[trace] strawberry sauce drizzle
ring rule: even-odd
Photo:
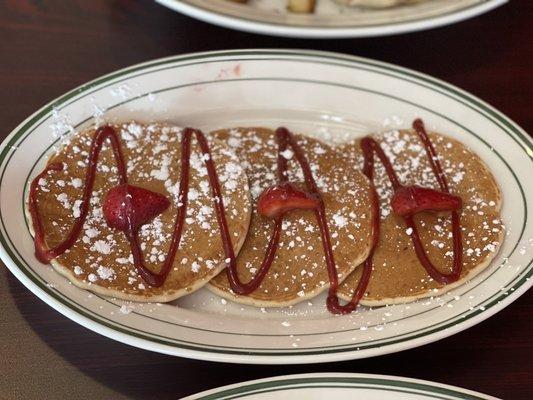
[[[288,161],[282,154],[290,146],[302,170],[309,197],[315,200],[317,205],[313,208],[319,227],[326,260],[330,285],[327,300],[327,306],[329,311],[335,314],[346,314],[351,312],[355,309],[367,286],[370,278],[371,268],[371,262],[365,264],[363,275],[350,302],[344,305],[340,305],[337,293],[339,285],[337,272],[330,237],[324,203],[315,181],[309,164],[303,151],[290,131],[285,128],[277,128],[276,133],[276,138],[278,142],[277,173],[278,187],[289,184],[287,172],[288,168]],[[249,294],[258,288],[271,266],[275,256],[278,246],[282,222],[286,212],[276,217],[272,234],[265,257],[259,270],[247,284],[240,282],[237,273],[236,261],[229,236],[226,242],[224,233],[222,236],[226,251],[226,255],[230,260],[227,270],[227,275],[232,290],[236,293],[242,295]],[[374,217],[379,218],[379,213],[377,197],[374,198]],[[373,243],[377,243],[379,232],[373,230]],[[225,223],[219,220],[219,225],[224,232]],[[223,209],[222,212],[217,212],[217,216],[224,216]],[[218,187],[212,184],[212,188]]]
[[[224,250],[228,266],[226,270],[231,289],[237,294],[246,295],[257,289],[270,269],[278,247],[282,223],[284,214],[276,216],[272,233],[264,259],[258,271],[247,284],[240,281],[237,271],[236,259],[228,226],[218,178],[207,140],[201,131],[187,127],[182,133],[181,148],[181,162],[179,204],[170,246],[164,262],[159,273],[154,273],[145,266],[138,236],[139,227],[135,227],[131,221],[123,231],[129,242],[137,271],[147,284],[154,287],[163,285],[172,267],[181,239],[188,202],[191,138],[195,136],[203,154],[214,201],[214,205]],[[51,163],[32,181],[30,193],[29,206],[35,232],[35,252],[38,259],[45,263],[62,254],[73,245],[80,233],[88,213],[89,200],[92,193],[99,153],[105,139],[109,138],[118,168],[120,184],[127,184],[127,175],[118,137],[113,128],[108,125],[97,130],[92,141],[88,164],[80,214],[66,239],[55,248],[47,250],[44,243],[44,233],[36,201],[38,181],[50,172],[63,170],[62,163]],[[278,143],[277,171],[279,185],[288,184],[287,170],[288,166],[287,159],[281,154],[290,146],[294,152],[297,160],[302,169],[310,196],[318,202],[314,210],[320,229],[330,281],[330,287],[327,302],[328,309],[334,314],[345,314],[354,310],[363,294],[370,278],[371,260],[365,263],[363,276],[351,301],[344,305],[340,305],[337,293],[339,283],[330,238],[324,204],[305,155],[291,133],[286,128],[280,128],[275,132]],[[131,196],[126,196],[126,208],[132,211]],[[379,211],[375,195],[374,215],[379,219]],[[377,242],[379,231],[373,230],[373,243]]]
[[[248,283],[241,282],[237,272],[236,259],[228,226],[218,178],[205,135],[200,130],[185,128],[182,134],[181,147],[181,169],[178,213],[175,220],[172,239],[167,255],[159,273],[152,272],[144,264],[138,237],[138,228],[133,228],[131,224],[124,232],[129,242],[137,271],[149,286],[158,287],[163,285],[172,267],[181,240],[188,202],[191,138],[195,136],[202,152],[208,175],[225,255],[229,259],[226,271],[231,288],[236,294],[243,295],[249,294],[258,288],[271,266],[277,252],[284,213],[276,217],[272,233],[264,259],[258,271]],[[275,131],[278,142],[277,172],[279,185],[288,184],[287,170],[288,166],[287,159],[281,155],[290,145],[303,172],[306,185],[310,196],[317,200],[317,205],[314,210],[321,234],[330,284],[327,300],[328,310],[335,314],[346,314],[353,311],[364,294],[371,276],[373,255],[379,239],[380,221],[379,202],[375,190],[371,191],[373,214],[371,251],[364,264],[362,276],[352,298],[348,303],[341,305],[337,293],[339,285],[337,271],[334,259],[324,203],[312,174],[311,169],[303,151],[291,133],[285,128],[279,128]],[[74,244],[80,233],[88,213],[90,197],[92,193],[99,153],[105,139],[109,138],[117,165],[120,184],[127,184],[127,175],[118,136],[112,127],[106,126],[96,130],[91,146],[80,213],[66,239],[52,249],[45,248],[43,227],[36,201],[38,181],[52,172],[63,170],[63,163],[51,163],[31,182],[29,201],[29,207],[35,232],[35,253],[40,262],[47,263],[62,254]],[[441,283],[449,283],[458,279],[461,272],[462,243],[461,239],[459,213],[452,211],[452,217],[454,252],[454,267],[451,274],[442,274],[431,263],[425,252],[412,216],[403,217],[407,226],[413,229],[412,240],[418,257],[432,278]],[[402,187],[390,161],[377,142],[368,137],[362,140],[361,145],[364,156],[364,165],[363,172],[372,182],[374,171],[374,152],[384,166],[395,191]],[[429,159],[442,191],[449,193],[448,186],[434,148],[428,137],[421,120],[417,120],[412,124],[425,146]]]
[[[127,176],[124,162],[119,140],[114,130],[110,127],[106,126],[97,130],[91,144],[86,173],[84,190],[80,207],[80,216],[76,218],[74,224],[66,238],[62,242],[52,249],[46,249],[44,242],[44,232],[36,199],[38,183],[41,178],[45,178],[50,172],[55,172],[63,170],[63,163],[53,162],[47,165],[45,169],[31,182],[29,197],[29,208],[34,230],[34,236],[35,254],[38,260],[44,263],[48,263],[53,259],[59,256],[74,245],[80,233],[88,213],[94,182],[98,157],[105,139],[109,138],[116,161],[121,184],[127,183]]]
[[[445,274],[439,271],[430,260],[424,248],[412,215],[407,215],[403,216],[406,226],[412,230],[411,238],[417,257],[430,276],[436,281],[442,284],[448,284],[457,281],[460,277],[462,269],[462,239],[459,212],[451,210],[452,222],[453,252],[454,256],[453,267],[451,273]],[[363,172],[372,182],[374,174],[374,153],[378,157],[384,167],[395,192],[404,187],[400,182],[390,160],[378,143],[370,137],[364,137],[361,142],[361,147],[364,158]],[[422,119],[417,119],[413,122],[413,126],[425,148],[429,162],[442,192],[450,194],[446,177],[443,171],[435,149],[427,134]],[[373,228],[379,227],[379,218]],[[365,264],[371,260],[371,255]]]
[[[352,298],[348,303],[341,305],[338,298],[337,293],[339,285],[338,276],[331,243],[324,202],[315,181],[309,164],[305,156],[303,151],[291,133],[286,128],[278,128],[276,134],[278,141],[279,150],[278,155],[278,178],[281,184],[287,182],[287,160],[281,154],[290,146],[302,170],[305,182],[310,195],[317,200],[317,205],[314,211],[317,222],[319,226],[327,267],[330,286],[328,291],[327,304],[328,310],[334,314],[346,314],[350,313],[354,310],[365,291],[370,277],[371,268],[368,268],[365,262],[363,275]],[[377,242],[380,233],[373,230],[373,242]],[[374,212],[377,208],[377,198],[376,198],[374,210]]]
[[[175,220],[171,242],[164,262],[159,273],[154,273],[145,266],[138,236],[139,227],[135,227],[132,222],[128,220],[128,226],[123,231],[129,241],[135,266],[139,274],[147,284],[153,287],[159,287],[163,285],[173,265],[181,240],[188,202],[191,139],[194,134],[203,154],[208,156],[204,158],[213,195],[216,214],[220,229],[225,255],[230,259],[228,276],[233,276],[234,280],[230,281],[235,292],[239,294],[239,288],[245,293],[249,293],[256,289],[266,274],[273,260],[279,239],[281,228],[281,218],[277,219],[272,237],[261,269],[251,281],[246,284],[241,284],[237,277],[234,252],[228,227],[218,178],[207,140],[201,131],[190,128],[185,128],[182,134],[181,147],[181,163],[179,201],[178,212]],[[29,202],[29,207],[35,233],[35,255],[42,263],[49,263],[52,259],[61,255],[73,245],[78,238],[88,213],[89,200],[92,193],[98,157],[105,138],[109,138],[118,168],[120,184],[127,184],[127,175],[118,137],[114,129],[108,125],[97,130],[92,140],[80,213],[66,239],[53,249],[46,249],[41,218],[36,202],[37,189],[39,180],[54,171],[59,171],[63,169],[63,163],[50,163],[31,183]],[[126,196],[126,208],[132,211],[131,196]]]

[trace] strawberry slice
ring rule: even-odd
[[[391,205],[394,212],[398,215],[402,216],[415,214],[422,211],[448,211],[457,210],[462,207],[462,199],[455,195],[432,189],[414,185],[412,186],[406,186],[402,187],[396,191],[391,200]]]
[[[128,184],[122,184],[111,189],[106,195],[103,205],[103,213],[108,225],[112,228],[123,231],[129,234],[136,232],[139,228],[164,211],[169,207],[170,203],[166,197],[158,193],[139,187]]]
[[[286,212],[295,209],[306,209],[310,210],[314,209],[319,205],[318,201],[314,196],[299,189],[291,183],[284,183],[284,184],[273,186],[263,191],[259,198],[257,208],[259,213],[264,216],[271,218],[276,218]]]

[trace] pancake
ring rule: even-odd
[[[452,194],[462,197],[463,207],[460,212],[463,244],[463,266],[460,280],[447,285],[439,284],[430,277],[418,259],[403,219],[391,212],[390,201],[393,193],[391,184],[380,161],[375,157],[376,171],[374,181],[380,201],[381,211],[381,226],[380,239],[374,255],[372,276],[365,295],[361,301],[362,305],[375,306],[408,302],[421,298],[438,295],[462,284],[482,271],[496,255],[504,237],[504,229],[500,217],[502,198],[498,185],[487,167],[479,157],[458,141],[436,133],[429,133],[430,137],[438,155]],[[414,130],[388,132],[374,136],[385,152],[389,156],[402,185],[415,185],[439,189],[422,143]],[[453,267],[453,251],[450,212],[442,213],[421,212],[414,217],[423,245],[431,261],[441,273],[450,273]],[[340,298],[349,299],[362,274],[357,269],[339,288]],[[361,169],[363,157],[358,141],[344,146],[341,151]]]
[[[353,172],[350,160],[345,159],[333,148],[311,137],[295,136],[306,155],[324,200],[331,238],[340,281],[346,278],[368,255],[370,248],[372,210],[370,200],[370,186],[368,180],[360,172]],[[268,273],[258,289],[246,296],[233,295],[225,271],[210,281],[208,288],[218,295],[240,303],[263,307],[278,307],[291,305],[315,296],[329,287],[329,282],[321,238],[314,212],[309,210],[296,210],[288,212],[283,223],[278,250]],[[214,136],[234,147],[248,175],[254,205],[249,232],[237,259],[237,271],[241,281],[248,282],[258,270],[264,257],[274,224],[273,220],[262,216],[257,211],[255,203],[262,191],[277,183],[277,168],[278,146],[273,131],[261,128],[241,128],[214,132]],[[301,189],[305,189],[302,171],[291,151],[285,151],[282,156],[289,159],[289,180]]]
[[[88,215],[81,233],[73,246],[63,254],[51,261],[54,268],[77,286],[105,295],[128,300],[167,302],[194,291],[202,286],[225,267],[225,258],[206,170],[197,141],[193,139],[191,147],[191,162],[188,205],[182,238],[169,276],[161,287],[150,287],[138,274],[134,265],[129,243],[124,233],[110,228],[102,215],[103,198],[109,190],[119,184],[116,164],[111,147],[105,143],[100,154],[95,182]],[[145,263],[152,272],[159,272],[167,254],[177,212],[181,150],[180,146],[181,128],[156,124],[142,125],[133,122],[114,127],[120,137],[129,183],[165,195],[172,203],[165,211],[140,228],[139,237]],[[42,216],[46,245],[50,248],[61,242],[68,234],[79,211],[84,186],[88,153],[95,132],[94,128],[74,135],[47,162],[62,162],[65,167],[63,171],[51,172],[38,182],[37,203]],[[251,207],[247,178],[234,153],[227,144],[209,139],[213,158],[219,177],[229,230],[232,235],[234,248],[237,253],[244,241],[249,224]],[[31,220],[26,206],[27,218]]]

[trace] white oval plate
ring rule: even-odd
[[[201,359],[247,363],[310,363],[375,356],[418,346],[452,335],[482,321],[508,305],[532,285],[533,225],[528,208],[533,202],[533,187],[530,183],[533,151],[532,141],[516,124],[480,100],[448,84],[409,70],[375,61],[336,54],[305,51],[249,50],[187,55],[152,61],[116,72],[81,86],[59,98],[35,113],[14,130],[0,148],[0,237],[2,259],[20,281],[47,303],[69,318],[101,334],[131,345],[168,354]],[[205,129],[240,126],[288,126],[294,130],[325,137],[361,136],[387,126],[408,126],[417,115],[424,118],[429,127],[459,139],[475,150],[494,171],[504,194],[503,214],[508,234],[499,255],[485,272],[448,294],[435,299],[384,308],[364,309],[348,316],[334,317],[326,311],[321,297],[292,308],[272,311],[240,306],[220,299],[204,289],[173,304],[134,304],[121,308],[125,303],[80,290],[34,258],[32,241],[23,213],[24,192],[28,181],[41,169],[61,134],[94,123],[95,117],[109,121],[135,119],[142,121],[164,120]]]
[[[452,386],[420,380],[389,376],[366,374],[342,374],[320,373],[313,374],[290,375],[244,382],[202,392],[185,398],[182,400],[228,400],[232,399],[253,400],[284,400],[301,399],[324,400],[351,400],[356,399],[377,400],[497,400],[496,398],[468,390]]]
[[[332,0],[318,0],[316,13],[306,15],[290,13],[286,10],[287,0],[253,0],[248,4],[240,4],[225,0],[156,0],[157,2],[174,10],[200,20],[225,27],[249,32],[289,37],[308,38],[342,38],[379,36],[403,33],[433,28],[458,22],[482,14],[506,3],[509,0],[427,0],[421,3],[378,10],[374,10],[340,6]]]

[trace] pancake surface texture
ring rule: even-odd
[[[324,200],[334,254],[340,281],[346,278],[367,256],[370,249],[371,221],[370,186],[366,177],[351,167],[350,160],[343,159],[335,149],[313,138],[295,135],[309,162],[316,182]],[[264,307],[287,306],[315,296],[330,286],[319,228],[313,210],[295,210],[287,213],[283,222],[278,251],[269,272],[257,290],[246,296],[236,296],[231,292],[225,270],[207,285],[210,290],[224,297],[241,303]],[[254,203],[250,228],[244,245],[237,258],[237,270],[241,282],[248,282],[258,270],[265,255],[275,220],[260,216],[254,206],[257,199],[264,189],[277,184],[277,168],[278,146],[273,131],[261,128],[242,128],[215,132],[214,136],[235,148],[247,173]],[[288,180],[301,189],[306,190],[301,169],[292,151],[288,150],[281,154],[288,159]]]
[[[380,241],[374,255],[372,276],[366,293],[360,304],[374,306],[408,302],[420,298],[439,295],[463,283],[483,270],[496,255],[505,234],[500,217],[502,200],[499,188],[493,176],[480,158],[458,141],[435,133],[430,132],[429,136],[436,150],[450,189],[450,193],[462,197],[463,207],[460,212],[463,248],[463,268],[459,281],[443,286],[432,279],[419,261],[403,219],[392,212],[390,202],[393,193],[392,186],[379,159],[374,157],[376,170],[374,180],[381,207],[381,220]],[[418,185],[439,190],[438,184],[427,157],[425,149],[416,132],[412,130],[388,132],[374,136],[390,159],[402,185]],[[439,213],[423,212],[413,216],[423,245],[431,261],[441,273],[450,273],[453,267],[453,250],[450,212]],[[356,286],[361,274],[358,269],[341,285],[339,296],[347,300]],[[363,155],[357,142],[344,146],[343,153],[361,168]]]
[[[161,287],[149,287],[137,273],[125,233],[110,228],[103,217],[102,204],[106,193],[119,183],[116,164],[111,147],[105,142],[99,157],[95,182],[88,215],[79,237],[71,248],[51,262],[54,268],[78,286],[102,294],[128,300],[166,302],[197,290],[225,267],[224,254],[205,165],[197,142],[193,138],[191,146],[191,160],[188,205],[182,238],[169,276]],[[114,127],[120,139],[129,183],[165,195],[171,202],[170,208],[140,228],[139,239],[147,268],[157,273],[163,264],[170,244],[177,210],[181,160],[181,128],[156,124],[142,125],[133,122]],[[46,174],[46,178],[40,180],[37,192],[37,203],[41,214],[47,247],[54,247],[68,235],[74,219],[78,215],[84,186],[88,154],[95,129],[73,135],[68,141],[48,162],[63,162],[64,170]],[[232,235],[234,248],[237,252],[244,240],[249,225],[251,206],[246,175],[233,151],[226,144],[208,138],[220,182],[229,230]]]

